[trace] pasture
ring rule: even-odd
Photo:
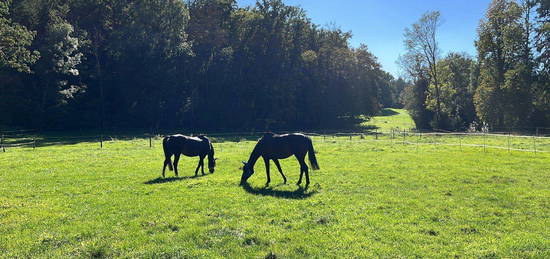
[[[369,127],[376,127],[380,131],[388,131],[391,129],[397,129],[406,130],[410,129],[415,128],[414,122],[406,110],[393,108],[389,108],[383,110],[381,115],[372,117],[371,119],[366,121],[362,123],[362,126]]]
[[[498,257],[550,258],[550,153],[521,152],[465,146],[423,145],[358,139],[312,137],[321,169],[310,173],[312,183],[307,189],[295,185],[299,175],[299,166],[294,158],[279,161],[290,183],[282,186],[282,180],[272,163],[270,187],[263,186],[266,180],[263,162],[256,163],[256,172],[249,180],[249,185],[239,186],[242,160],[247,160],[257,137],[239,136],[230,138],[213,138],[218,160],[215,174],[192,177],[198,158],[183,157],[180,161],[180,178],[173,178],[173,172],[167,172],[167,178],[160,178],[163,158],[160,138],[154,139],[152,149],[147,139],[139,138],[107,141],[101,149],[96,142],[79,141],[48,145],[34,149],[30,147],[12,148],[0,154],[0,257],[169,257],[242,258],[365,257]]]

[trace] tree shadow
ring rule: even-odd
[[[160,176],[154,179],[149,180],[143,183],[149,185],[156,184],[160,184],[174,182],[191,179],[204,177],[209,175],[210,174],[206,174],[204,175],[200,174],[196,176],[192,175],[194,176],[173,177],[160,177]]]
[[[308,186],[304,187],[298,185],[298,189],[294,191],[275,190],[268,186],[264,187],[258,187],[260,188],[253,187],[248,183],[244,183],[240,186],[247,192],[251,194],[265,196],[270,196],[279,198],[292,199],[304,199],[308,198],[318,192],[316,191],[308,191]]]
[[[398,115],[399,113],[393,110],[389,109],[388,110],[387,108],[382,110],[379,116],[391,116]]]

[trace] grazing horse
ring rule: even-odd
[[[296,133],[290,134],[278,135],[271,133],[266,133],[258,142],[252,152],[248,161],[248,162],[243,161],[243,173],[241,179],[241,185],[245,183],[250,176],[254,173],[254,166],[259,157],[261,156],[265,163],[267,178],[266,186],[270,183],[269,161],[273,160],[286,184],[286,178],[280,166],[278,159],[284,159],[294,155],[300,164],[300,177],[297,185],[301,184],[303,174],[305,173],[306,177],[306,186],[310,183],[308,171],[308,167],[305,161],[306,152],[308,154],[310,163],[313,170],[318,170],[319,168],[311,139],[303,134]]]
[[[199,156],[199,162],[195,172],[196,177],[200,167],[203,175],[204,175],[204,165],[203,161],[206,155],[208,158],[209,173],[214,173],[215,164],[214,149],[209,139],[205,136],[191,137],[178,134],[176,135],[168,136],[163,139],[163,148],[165,156],[165,159],[163,167],[162,176],[165,177],[165,170],[167,165],[170,171],[175,170],[175,175],[178,176],[178,162],[181,154],[190,157]],[[171,156],[174,155],[174,164],[172,168]]]

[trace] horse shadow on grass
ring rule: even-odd
[[[202,175],[200,174],[196,176],[192,176],[174,177],[158,177],[154,179],[149,180],[143,183],[149,185],[156,184],[160,184],[174,182],[192,179],[208,176],[209,174]]]
[[[316,189],[308,192],[308,186],[304,187],[300,186],[299,185],[297,190],[293,191],[275,190],[268,186],[262,187],[253,187],[248,183],[243,183],[242,188],[248,193],[256,195],[269,196],[280,198],[289,199],[304,199],[308,198],[317,193]]]

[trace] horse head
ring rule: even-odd
[[[215,169],[216,163],[217,158],[214,158],[210,159],[209,157],[208,164],[209,172],[212,173],[214,173]]]
[[[242,160],[243,166],[243,173],[241,179],[241,185],[244,184],[251,175],[254,174],[254,170],[247,162],[243,161]]]

